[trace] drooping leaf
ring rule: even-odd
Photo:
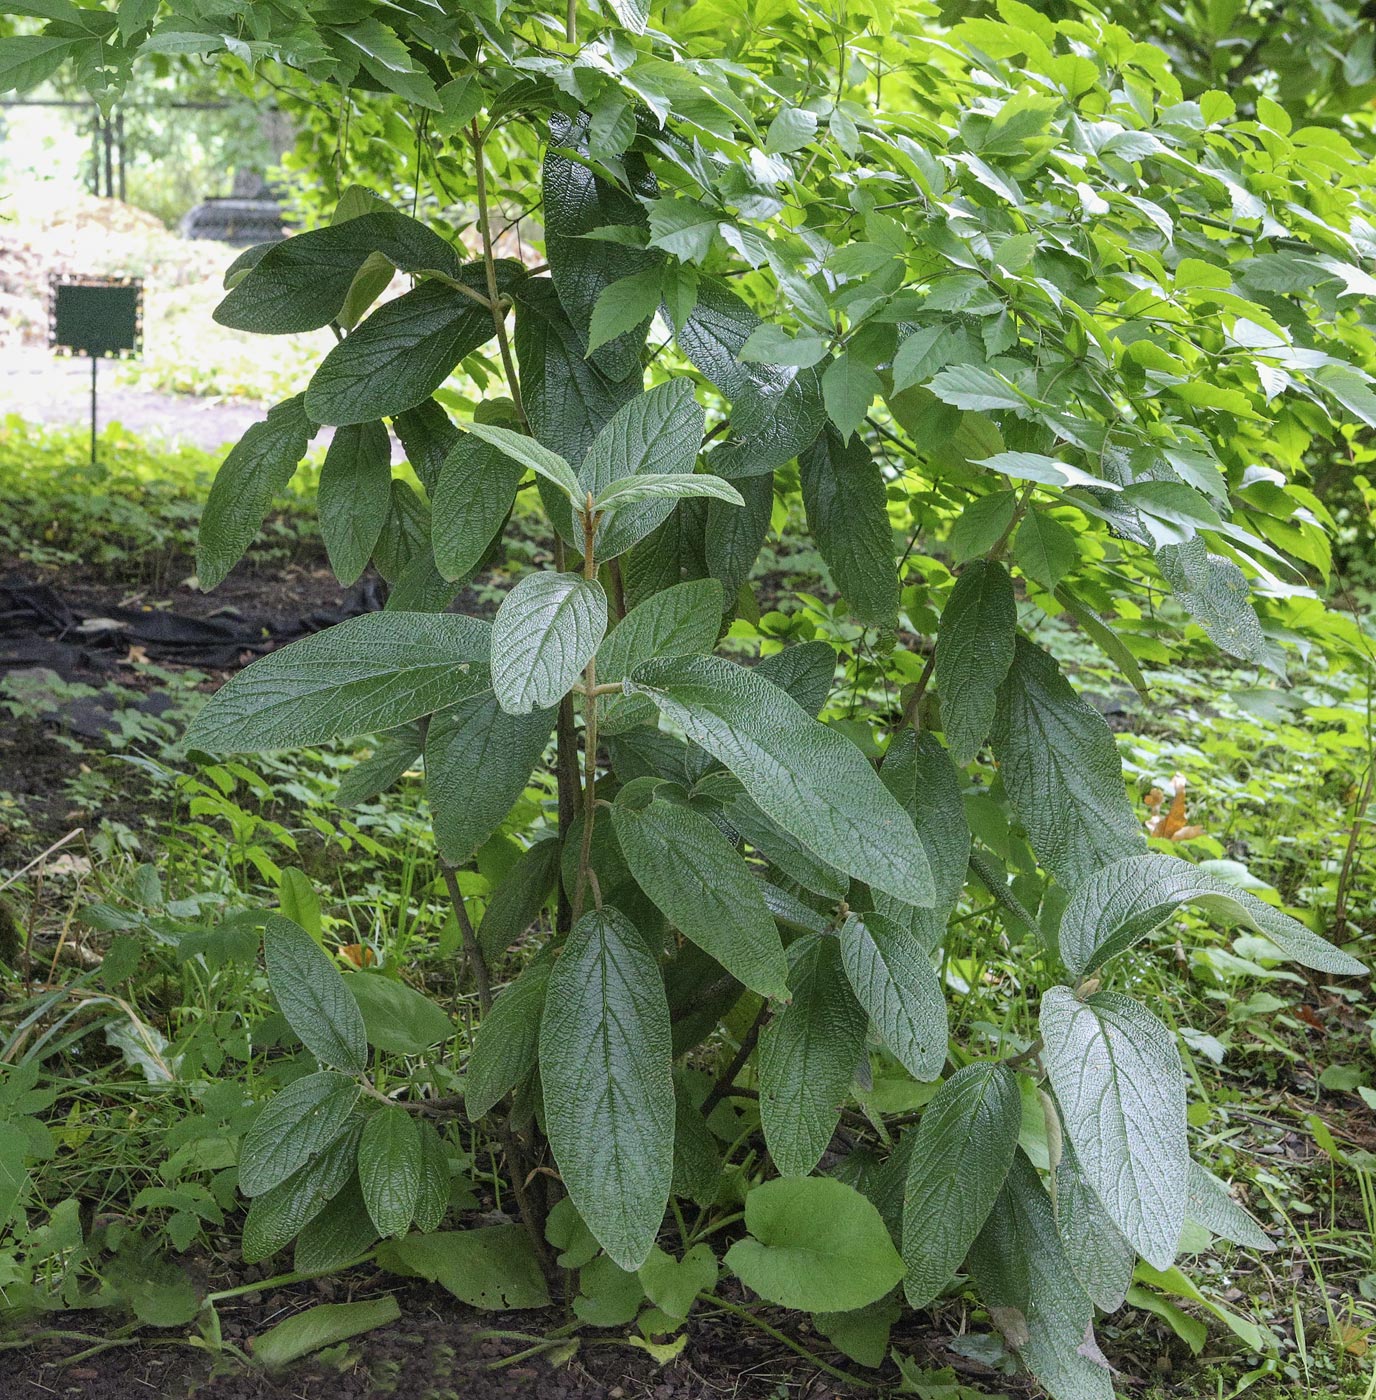
[[[344,1130],[361,1090],[353,1077],[334,1071],[321,1071],[292,1082],[274,1096],[258,1114],[245,1137],[240,1155],[239,1180],[241,1192],[250,1197],[260,1195],[279,1184],[320,1153]]]
[[[793,999],[773,1017],[760,1036],[758,1059],[761,1116],[767,1148],[778,1170],[785,1176],[806,1176],[817,1165],[834,1134],[849,1087],[864,1050],[867,1017],[846,980],[837,938],[828,935],[809,939],[794,957],[788,984]]]
[[[745,986],[765,997],[787,997],[787,964],[777,928],[744,861],[713,822],[684,803],[656,797],[635,801],[621,800],[631,795],[625,788],[612,809],[619,844],[636,882],[678,929],[707,952]]]
[[[647,1258],[663,1218],[671,1185],[675,1115],[668,1006],[658,965],[635,927],[617,910],[607,907],[584,916],[572,931],[550,976],[541,1026],[539,1059],[547,1131],[554,1157],[574,1205],[607,1253],[624,1269],[637,1269]]]
[[[1056,1229],[1051,1203],[1032,1165],[1022,1152],[1018,1152],[987,1222],[970,1254],[977,1290],[1009,1344],[1055,1400],[1113,1400],[1114,1389],[1110,1371],[1098,1349],[1092,1330],[1093,1307],[1074,1277]]]
[[[537,1065],[540,1025],[551,967],[547,960],[538,960],[528,965],[497,999],[476,1030],[465,1083],[465,1107],[469,1119],[475,1121],[492,1110],[506,1094],[523,1082]]]
[[[214,319],[222,325],[259,334],[289,334],[319,329],[340,315],[357,276],[372,254],[380,254],[391,267],[416,274],[432,270],[453,278],[460,275],[460,263],[451,245],[424,224],[384,207],[341,222],[335,222],[271,245],[214,310]]]
[[[515,1223],[428,1234],[413,1234],[385,1242],[377,1253],[377,1264],[392,1273],[434,1281],[467,1305],[485,1310],[537,1309],[549,1306],[549,1293],[525,1229]]]
[[[1023,574],[1049,591],[1054,591],[1064,577],[1075,565],[1079,557],[1074,534],[1048,513],[1034,509],[1025,516],[1014,537],[1014,557]]]
[[[1126,794],[1117,747],[1105,720],[1076,693],[1049,654],[1019,636],[1012,666],[1001,686],[991,742],[1008,797],[1040,862],[1062,883],[1072,887],[1109,861],[1141,851],[1145,840]]]
[[[425,744],[426,792],[440,854],[452,865],[462,864],[492,835],[522,794],[551,736],[557,715],[554,707],[513,714],[499,706],[494,690],[485,687],[432,717]]]
[[[318,505],[321,531],[333,571],[343,585],[355,583],[367,566],[387,518],[391,502],[390,440],[381,422],[356,424],[337,430],[327,451],[319,482]]]
[[[269,985],[287,1022],[309,1051],[323,1063],[353,1074],[361,1074],[367,1065],[367,1044],[363,1019],[335,963],[300,925],[278,915],[268,915],[265,926],[264,951]]]
[[[845,973],[856,996],[872,1020],[881,1039],[898,1061],[919,1081],[937,1079],[945,1062],[947,1047],[947,1016],[944,996],[928,954],[909,929],[872,912],[862,916],[851,913],[838,934]]]
[[[242,557],[256,535],[275,497],[285,490],[317,429],[305,408],[304,395],[299,394],[271,408],[265,420],[250,427],[219,468],[201,518],[197,544],[197,576],[202,589],[215,588]]]
[[[924,1111],[917,1130],[904,1192],[902,1241],[905,1266],[904,1290],[911,1307],[924,1307],[936,1297],[957,1270],[987,1218],[1002,1187],[1016,1148],[1021,1118],[1021,1100],[1014,1074],[995,1062],[978,1062],[956,1071],[937,1092]]]
[[[663,658],[638,666],[629,683],[631,691],[649,696],[689,737],[730,768],[765,814],[823,859],[910,904],[930,906],[935,896],[926,856],[909,817],[882,784],[857,747],[813,719],[783,691],[759,675],[715,657]]]
[[[339,785],[335,798],[338,805],[347,808],[367,802],[389,788],[417,763],[422,751],[419,730],[413,725],[408,724],[380,734],[370,755],[350,768]]]
[[[331,739],[392,728],[451,703],[483,680],[490,649],[491,624],[464,616],[373,612],[353,618],[270,653],[233,677],[198,713],[187,733],[184,744],[212,752],[257,751],[323,743]]]
[[[1135,1250],[1116,1227],[1078,1164],[1072,1143],[1066,1142],[1056,1172],[1055,1210],[1058,1228],[1071,1268],[1089,1298],[1104,1312],[1111,1313],[1121,1307],[1130,1286],[1137,1257]]]
[[[1196,1162],[1191,1161],[1187,1181],[1186,1219],[1201,1225],[1215,1235],[1247,1248],[1265,1252],[1273,1251],[1277,1246],[1251,1215],[1237,1203],[1226,1185]]]
[[[385,1108],[368,1117],[359,1145],[358,1164],[360,1184],[369,1215],[382,1238],[403,1233],[411,1221],[420,1192],[422,1161],[420,1136],[415,1119],[402,1108]]]
[[[275,1187],[253,1199],[244,1222],[242,1252],[246,1263],[257,1263],[283,1248],[342,1191],[354,1173],[361,1124],[354,1124],[339,1136],[324,1150]]]
[[[395,416],[392,426],[405,451],[408,461],[427,492],[434,496],[444,463],[459,441],[459,431],[443,408],[432,398]]]
[[[858,436],[847,443],[830,427],[799,458],[799,469],[808,524],[838,589],[859,622],[880,627],[896,626],[899,593],[892,527],[888,517],[884,479],[866,444]]]
[[[1014,661],[1017,616],[1011,580],[1003,565],[975,559],[962,572],[940,619],[936,650],[935,677],[941,704],[942,725],[955,764],[967,765],[984,745],[994,721],[998,691]]]
[[[378,1049],[394,1054],[421,1055],[450,1038],[455,1028],[448,1014],[434,1001],[400,981],[381,972],[357,971],[344,978],[344,985],[361,1012],[368,1043]]]
[[[525,466],[497,448],[468,434],[461,438],[445,459],[432,498],[432,543],[437,566],[444,578],[458,580],[477,568],[510,511]]]
[[[739,506],[723,501],[708,501],[703,536],[703,561],[708,575],[720,581],[726,599],[734,599],[754,568],[768,532],[774,501],[774,473],[735,478],[732,484],[741,496],[743,504]]]
[[[477,931],[478,940],[486,958],[494,960],[528,931],[554,889],[560,861],[560,842],[556,839],[542,839],[536,841],[523,853],[492,895]]]
[[[751,1189],[745,1199],[745,1223],[750,1236],[733,1244],[724,1262],[750,1289],[766,1300],[790,1309],[817,1311],[847,1311],[865,1306],[884,1296],[902,1277],[903,1264],[875,1207],[851,1186],[828,1176],[769,1180]]]
[[[607,628],[607,600],[599,582],[571,573],[541,572],[525,575],[504,598],[492,626],[492,686],[502,710],[514,715],[524,715],[559,703],[594,656]]]
[[[1117,860],[1091,875],[1073,890],[1061,919],[1058,939],[1062,960],[1073,975],[1084,977],[1165,923],[1182,905],[1191,904],[1224,922],[1246,924],[1267,936],[1285,956],[1315,970],[1341,976],[1359,976],[1367,969],[1355,958],[1317,936],[1297,920],[1217,875],[1175,857],[1153,853]]]
[[[618,682],[642,662],[661,656],[686,655],[711,651],[721,627],[722,587],[714,578],[680,583],[653,595],[632,609],[607,633],[596,654],[598,683]],[[655,706],[643,697],[611,695],[602,697],[600,722],[604,733],[614,733],[655,718]]]
[[[437,280],[429,280],[378,308],[327,355],[315,371],[306,392],[306,409],[314,421],[336,425],[366,422],[399,414],[428,400],[463,359],[495,336],[491,311],[463,293]],[[480,265],[466,265],[458,280],[485,295],[485,277]]]
[[[370,1248],[378,1237],[364,1204],[356,1173],[318,1214],[305,1225],[297,1239],[293,1259],[294,1270],[305,1274],[328,1273],[356,1260]]]
[[[837,655],[830,643],[820,640],[792,644],[762,657],[755,668],[756,672],[783,690],[814,718],[821,712],[830,694],[835,678]]]
[[[1185,1217],[1189,1157],[1186,1136],[1184,1071],[1171,1032],[1141,1004],[1115,993],[1100,992],[1080,1001],[1069,988],[1057,987],[1043,995],[1040,1019],[1044,1061],[1081,1171],[1095,1191],[1113,1222],[1138,1252],[1158,1269],[1169,1268],[1175,1257]]]
[[[414,1211],[414,1223],[422,1233],[434,1232],[443,1221],[450,1203],[452,1184],[448,1152],[435,1126],[426,1119],[417,1119],[420,1142],[421,1169],[419,1190]]]

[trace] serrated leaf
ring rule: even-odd
[[[451,1194],[451,1177],[448,1153],[437,1129],[429,1121],[417,1120],[420,1142],[421,1168],[420,1185],[414,1212],[415,1225],[423,1233],[433,1232],[442,1223],[448,1208]]]
[[[450,1016],[434,1001],[400,981],[379,972],[357,971],[348,974],[343,983],[361,1013],[368,1043],[380,1050],[395,1054],[422,1055],[453,1036],[455,1028]]]
[[[1013,663],[1001,686],[991,740],[1005,790],[1039,861],[1062,883],[1070,888],[1107,862],[1142,850],[1145,840],[1126,794],[1117,747],[1105,720],[1074,691],[1050,655],[1019,636]]]
[[[1002,1187],[1016,1149],[1021,1117],[1021,1099],[1014,1075],[995,1062],[979,1062],[956,1071],[929,1102],[918,1125],[904,1192],[903,1221],[904,1290],[911,1307],[922,1307],[933,1301],[954,1274],[983,1226]]]
[[[599,582],[571,573],[540,572],[524,576],[504,598],[492,626],[491,672],[493,689],[500,706],[510,714],[522,715],[557,704],[579,678],[604,637],[607,621],[607,600]]]
[[[390,440],[384,426],[379,421],[348,426],[337,430],[326,453],[318,489],[318,506],[321,532],[332,569],[341,584],[350,585],[360,577],[368,565],[390,511],[392,475],[390,461]]]
[[[432,494],[432,545],[437,566],[445,579],[463,579],[479,566],[511,509],[525,466],[488,442],[477,440],[470,434],[460,439],[445,458]]]
[[[1224,921],[1244,923],[1267,936],[1284,955],[1315,970],[1341,976],[1359,976],[1367,970],[1361,962],[1311,932],[1302,923],[1216,875],[1175,857],[1152,853],[1115,861],[1089,877],[1073,890],[1061,920],[1058,938],[1062,960],[1073,975],[1084,977],[1165,923],[1182,905],[1191,904]]]
[[[361,1074],[367,1065],[367,1044],[363,1019],[335,963],[300,925],[278,915],[268,915],[265,926],[264,951],[269,985],[287,1022],[306,1047],[321,1062],[353,1074]]]
[[[811,1172],[827,1149],[839,1121],[841,1108],[863,1052],[868,1018],[854,996],[845,977],[837,938],[812,936],[796,951],[789,977],[790,1003],[777,1012],[760,1035],[758,1058],[761,1115],[767,1147],[776,1167],[784,1176],[804,1176]]]
[[[1141,1004],[1115,993],[1099,992],[1081,1002],[1069,988],[1051,988],[1042,998],[1040,1028],[1044,1044],[1043,1060],[1080,1168],[1117,1227],[1142,1256],[1159,1269],[1169,1268],[1175,1257],[1185,1216],[1189,1157],[1186,1136],[1184,1071],[1171,1032]]]
[[[490,646],[491,624],[463,616],[374,612],[353,618],[283,647],[247,667],[216,692],[193,720],[183,743],[212,752],[255,751],[323,743],[331,739],[394,727],[451,703],[462,695],[464,687],[482,683]]]
[[[411,1221],[420,1192],[422,1161],[420,1135],[414,1118],[402,1108],[384,1108],[367,1119],[359,1145],[358,1164],[360,1184],[369,1215],[381,1236],[385,1238],[403,1233]]]
[[[306,390],[306,409],[314,421],[339,426],[395,416],[428,400],[464,357],[482,346],[496,334],[490,310],[442,281],[428,280],[377,309],[323,358]],[[466,265],[458,279],[485,294],[486,282],[479,265]]]
[[[219,468],[202,512],[197,543],[197,578],[205,591],[217,586],[249,548],[274,500],[288,485],[316,432],[315,424],[307,415],[303,395],[299,394],[271,408],[265,420],[250,426]]]
[[[312,1158],[323,1152],[345,1127],[361,1090],[353,1077],[336,1071],[321,1071],[292,1082],[270,1099],[258,1114],[244,1139],[239,1164],[240,1191],[251,1197],[263,1194],[289,1177]]]
[[[746,987],[765,997],[786,999],[788,966],[776,925],[765,906],[759,887],[740,856],[710,819],[682,803],[657,797],[641,805],[619,799],[613,806],[613,820],[621,850],[638,885],[681,932],[709,954]]]
[[[838,433],[828,428],[799,458],[799,470],[808,524],[837,587],[857,619],[867,625],[890,627],[897,624],[899,593],[892,527],[888,515],[884,479],[867,446],[858,437],[845,444]]]
[[[1030,1161],[1019,1151],[986,1225],[971,1252],[971,1265],[979,1293],[1008,1342],[1055,1400],[1113,1400],[1112,1375],[1097,1347],[1092,1330],[1093,1308],[1075,1278],[1057,1232],[1050,1201]]]
[[[663,658],[639,666],[628,683],[633,692],[646,695],[693,740],[730,768],[765,814],[824,860],[909,904],[930,905],[935,897],[926,856],[909,817],[879,780],[858,749],[837,733],[818,723],[784,692],[763,677],[716,657]]]
[[[539,1032],[551,967],[546,959],[530,963],[497,999],[476,1030],[464,1088],[466,1113],[473,1122],[485,1115],[534,1071],[538,1060]]]
[[[462,864],[492,835],[522,794],[548,742],[556,720],[556,708],[542,708],[515,714],[501,708],[492,689],[486,687],[434,716],[428,730],[425,748],[426,789],[437,845],[443,858],[453,865]]]
[[[1014,558],[1025,576],[1049,591],[1054,591],[1062,579],[1076,564],[1079,556],[1074,535],[1046,512],[1033,509],[1025,516],[1014,537]]]
[[[847,351],[839,354],[823,372],[821,380],[823,398],[827,413],[843,442],[849,441],[864,420],[872,402],[882,391],[882,385],[874,369],[853,352]]]
[[[464,425],[467,432],[488,444],[510,460],[551,482],[565,494],[570,502],[581,505],[584,494],[572,466],[559,454],[547,448],[530,436],[493,424],[483,423],[475,420]]]
[[[1253,662],[1264,660],[1266,640],[1250,600],[1246,578],[1241,569],[1231,561],[1209,553],[1202,538],[1195,536],[1179,544],[1166,544],[1156,551],[1157,565],[1179,602],[1221,649],[1236,657]]]
[[[1015,655],[1017,614],[1012,584],[1006,569],[1000,563],[976,560],[966,565],[940,618],[936,647],[935,677],[941,704],[942,725],[953,761],[962,768],[972,760],[983,745],[994,723],[998,691],[1010,669]]]
[[[929,388],[937,398],[960,409],[978,411],[1025,408],[1026,404],[1022,398],[1003,377],[985,367],[970,364],[958,364],[942,370],[931,379]]]
[[[736,1242],[726,1254],[724,1264],[760,1297],[786,1308],[813,1311],[847,1311],[862,1307],[882,1297],[901,1279],[903,1265],[876,1208],[852,1186],[831,1177],[768,1180],[750,1190],[745,1199],[745,1222],[750,1237]]]
[[[714,579],[686,581],[672,586],[636,605],[607,633],[596,654],[598,683],[614,682],[622,679],[640,663],[659,656],[686,655],[711,651],[720,629],[723,600],[722,586]],[[602,697],[601,726],[604,733],[614,733],[655,718],[655,706],[643,697],[610,695]]]
[[[575,1207],[610,1257],[624,1269],[638,1269],[648,1256],[663,1219],[671,1185],[675,1115],[668,1006],[658,965],[637,930],[621,912],[608,907],[584,916],[572,930],[550,977],[541,1026],[539,1059],[547,1131],[554,1157]]]
[[[921,1082],[938,1078],[945,1063],[947,1048],[947,1015],[944,997],[928,954],[909,930],[877,913],[851,914],[838,934],[845,973],[856,996],[872,1020],[881,1040],[904,1068]]]
[[[664,275],[660,265],[654,265],[608,284],[599,293],[591,315],[588,333],[588,350],[590,354],[623,335],[639,330],[658,310],[661,298]]]
[[[797,107],[784,107],[770,125],[765,147],[767,154],[786,154],[801,149],[812,142],[817,132],[818,118],[815,113]]]

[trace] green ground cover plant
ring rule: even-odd
[[[417,164],[472,211],[469,241],[351,185],[319,228],[236,259],[216,319],[261,335],[335,334],[304,391],[276,405],[221,464],[200,519],[197,578],[211,590],[237,566],[324,425],[335,429],[314,490],[322,542],[342,584],[373,567],[389,586],[387,606],[277,650],[228,680],[195,717],[179,751],[225,797],[256,774],[240,756],[366,742],[338,798],[367,805],[420,769],[447,914],[440,941],[462,956],[472,1027],[392,975],[340,967],[311,884],[276,865],[278,907],[236,910],[213,933],[275,1007],[262,1074],[203,1066],[246,1125],[216,1160],[247,1203],[242,1250],[252,1264],[291,1248],[294,1274],[322,1274],[366,1258],[483,1307],[541,1307],[563,1288],[581,1325],[626,1328],[667,1360],[697,1305],[749,1313],[718,1287],[723,1276],[811,1324],[857,1366],[882,1365],[898,1317],[968,1285],[1011,1352],[1057,1400],[1108,1400],[1116,1381],[1094,1333],[1125,1304],[1157,1314],[1197,1352],[1200,1302],[1251,1351],[1277,1356],[1279,1342],[1182,1271],[1215,1238],[1259,1252],[1276,1243],[1210,1168],[1224,1092],[1214,1075],[1263,1011],[1231,1008],[1238,978],[1313,987],[1334,1006],[1358,1003],[1370,899],[1352,880],[1371,795],[1370,651],[1353,612],[1326,605],[1332,517],[1306,483],[1313,457],[1344,452],[1376,423],[1369,293],[1371,172],[1353,133],[1304,123],[1268,94],[1185,93],[1157,47],[1089,10],[1054,19],[1014,0],[944,28],[916,6],[833,15],[791,4],[762,17],[723,1],[653,17],[645,8],[320,16],[265,9],[227,45],[222,17],[202,7],[66,11],[0,48],[17,85],[74,62],[94,89],[115,90],[138,55],[225,51],[323,91],[383,88],[413,112]],[[1279,818],[1258,875],[1160,759],[1265,830],[1264,754],[1302,736],[1350,838]],[[1086,682],[1201,708],[1200,733],[1116,737]],[[805,572],[786,542],[803,525],[832,588],[761,610],[760,551]],[[504,577],[494,614],[450,608],[538,508],[544,545]],[[513,1223],[444,1228],[482,1154]],[[543,263],[498,255],[496,209],[540,221]],[[1177,687],[1178,662],[1221,653],[1206,688]],[[1162,986],[1171,958],[1187,968],[1198,1022]],[[1305,654],[1317,661],[1311,693],[1285,683]],[[391,471],[388,426],[407,449],[411,475]],[[206,790],[189,812],[234,823]],[[376,896],[406,926],[407,889]],[[1371,1091],[1341,1065],[1324,1088]],[[999,988],[988,1015],[971,1015],[991,974]],[[411,289],[371,309],[399,272]]]

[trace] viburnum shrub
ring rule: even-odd
[[[1187,1080],[1173,1032],[1132,992],[1119,960],[1186,906],[1264,934],[1272,953],[1334,978],[1364,971],[1352,956],[1217,873],[1148,849],[1108,726],[1024,624],[1063,613],[1143,692],[1143,669],[1207,637],[1245,673],[1283,673],[1288,642],[1343,648],[1353,633],[1313,592],[1329,565],[1323,505],[1303,487],[1305,459],[1375,424],[1370,168],[1336,125],[1312,126],[1263,95],[1244,113],[1223,90],[1185,100],[1159,49],[1089,11],[1054,20],[1016,1],[942,29],[927,6],[709,0],[649,12],[643,0],[588,6],[234,5],[181,0],[104,10],[43,5],[44,29],[0,44],[7,81],[21,87],[70,62],[95,91],[114,91],[136,57],[220,52],[378,134],[368,169],[405,161],[435,218],[419,221],[359,185],[343,192],[328,223],[236,259],[216,320],[268,336],[332,327],[338,338],[304,390],[251,427],[220,468],[200,526],[199,581],[213,589],[242,556],[322,425],[334,429],[318,485],[321,533],[341,583],[373,566],[390,586],[387,605],[257,660],[210,699],[186,739],[205,753],[253,752],[377,735],[342,796],[360,801],[419,763],[480,1020],[461,1070],[466,1121],[500,1153],[522,1223],[436,1233],[450,1201],[441,1104],[375,1088],[361,991],[301,927],[274,913],[265,920],[266,973],[286,1022],[320,1067],[270,1096],[242,1148],[246,1255],[257,1260],[295,1241],[297,1268],[324,1271],[366,1254],[491,1306],[545,1301],[550,1256],[580,1273],[579,1317],[625,1323],[651,1298],[647,1336],[670,1334],[717,1277],[718,1227],[736,1225],[724,1265],[761,1299],[808,1312],[846,1353],[877,1365],[897,1303],[925,1308],[964,1270],[993,1319],[1051,1395],[1071,1400],[1113,1393],[1092,1319],[1123,1304],[1138,1258],[1160,1278],[1193,1227],[1259,1249],[1269,1238],[1188,1151]],[[951,1036],[938,953],[969,883],[986,889],[1036,960],[1037,1022]],[[756,665],[721,652],[732,619],[757,617],[750,576],[767,536],[796,498],[847,615],[830,639],[768,645]],[[449,611],[466,582],[499,557],[517,496],[536,490],[549,546],[486,620]],[[457,878],[545,769],[558,801],[475,918]],[[836,1136],[853,1083],[879,1066],[925,1086],[920,1114]],[[839,656],[876,703],[825,723]],[[658,1243],[668,1210],[698,1209],[678,1259]],[[499,995],[492,975],[518,943],[526,956]],[[392,472],[389,424],[415,477]],[[980,834],[972,838],[964,796],[979,790]],[[376,305],[399,272],[408,289]]]

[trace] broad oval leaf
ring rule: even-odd
[[[301,926],[280,915],[269,915],[265,924],[264,951],[269,985],[287,1022],[309,1051],[321,1062],[352,1074],[361,1074],[367,1065],[367,1044],[363,1018],[335,963]]]
[[[412,1115],[400,1108],[384,1108],[368,1117],[359,1145],[358,1160],[359,1179],[367,1210],[379,1234],[384,1238],[403,1234],[411,1220],[420,1194],[422,1166],[422,1148],[417,1124]]]
[[[337,1071],[321,1071],[292,1082],[276,1094],[258,1114],[245,1137],[240,1154],[239,1187],[246,1196],[258,1196],[276,1186],[324,1150],[344,1130],[361,1090],[353,1077]]]
[[[607,628],[607,601],[600,583],[572,573],[540,572],[524,576],[505,597],[493,623],[491,661],[492,685],[499,705],[510,714],[523,715],[558,704],[594,656]]]
[[[355,971],[344,977],[344,985],[361,1012],[368,1043],[380,1050],[403,1055],[421,1055],[450,1038],[455,1028],[450,1016],[434,1001],[400,981],[379,972]]]
[[[636,605],[607,633],[596,654],[598,683],[620,681],[639,664],[656,657],[704,653],[712,650],[722,623],[723,587],[713,578],[678,583]],[[613,734],[655,718],[656,711],[651,701],[639,696],[609,695],[601,697],[600,731]]]
[[[252,1200],[243,1226],[242,1251],[245,1263],[256,1263],[283,1248],[341,1192],[354,1173],[361,1123],[355,1122],[335,1139],[325,1150],[276,1186]]]
[[[524,791],[553,731],[557,711],[551,707],[515,714],[501,708],[493,691],[486,687],[435,715],[430,722],[425,745],[425,783],[437,845],[443,858],[454,866],[464,863],[495,831]]]
[[[642,805],[619,800],[613,806],[613,820],[621,850],[637,883],[672,923],[745,986],[765,997],[786,999],[788,967],[778,930],[766,907],[759,886],[739,854],[710,819],[682,803],[656,797]]]
[[[482,1018],[475,1033],[464,1088],[466,1113],[474,1122],[498,1104],[506,1094],[520,1085],[537,1066],[540,1026],[551,968],[549,960],[541,959],[529,964],[494,1002],[488,1014]]]
[[[672,1177],[675,1112],[668,1005],[658,964],[635,927],[618,910],[608,907],[584,916],[572,931],[550,976],[541,1025],[539,1060],[547,1131],[554,1157],[574,1205],[608,1255],[623,1269],[637,1270],[649,1255],[666,1210]]]
[[[1315,970],[1341,976],[1361,975],[1365,965],[1312,932],[1297,920],[1216,875],[1169,855],[1151,853],[1116,861],[1091,876],[1073,890],[1062,917],[1058,937],[1061,956],[1069,972],[1081,978],[1164,924],[1182,905],[1191,904],[1224,921],[1249,925],[1269,938],[1288,957]]]
[[[817,1165],[832,1139],[853,1077],[864,1052],[867,1018],[846,981],[837,938],[824,934],[797,945],[788,985],[792,1000],[773,1017],[760,1036],[758,1060],[761,1115],[767,1148],[778,1170],[785,1176],[806,1176]]]
[[[768,1180],[750,1190],[745,1199],[745,1223],[750,1237],[734,1243],[723,1261],[747,1287],[769,1302],[794,1310],[843,1312],[861,1308],[884,1296],[902,1277],[903,1265],[876,1207],[849,1184],[827,1176]]]
[[[1189,1159],[1186,1133],[1184,1072],[1171,1032],[1141,1004],[1115,993],[1100,992],[1082,1001],[1067,987],[1050,988],[1041,1001],[1040,1028],[1044,1044],[1043,1059],[1080,1169],[1119,1230],[1148,1262],[1162,1270],[1174,1261],[1185,1218]]]
[[[520,857],[507,873],[489,900],[477,933],[485,958],[495,959],[526,933],[546,903],[555,885],[560,862],[561,847],[558,839],[543,838],[534,842]]]
[[[333,572],[342,584],[354,584],[366,568],[389,515],[392,496],[390,454],[390,438],[380,421],[355,425],[337,430],[326,453],[318,490],[318,507],[321,531]]]
[[[247,667],[216,692],[193,720],[183,743],[210,752],[259,751],[324,743],[330,739],[391,728],[450,704],[485,678],[492,624],[464,616],[384,612],[360,615],[283,647]]]
[[[1093,1307],[1074,1276],[1057,1231],[1052,1205],[1033,1166],[1022,1152],[1017,1153],[992,1211],[970,1254],[972,1270],[979,1294],[1008,1342],[1055,1400],[1114,1400],[1112,1373],[1100,1354],[1092,1329]]]
[[[1105,720],[1075,692],[1049,654],[1019,636],[1013,663],[999,691],[992,743],[1006,792],[1039,861],[1063,884],[1070,888],[1110,861],[1142,851],[1146,841],[1127,796],[1117,746]]]
[[[954,762],[961,767],[969,763],[983,745],[994,722],[997,692],[1014,660],[1017,616],[1011,579],[1002,564],[975,559],[961,573],[939,622],[936,650],[935,671],[943,728]]]
[[[929,956],[910,930],[876,913],[851,914],[838,934],[845,972],[857,998],[872,1020],[881,1040],[904,1068],[921,1082],[938,1078],[946,1060],[948,1023],[945,999]]]
[[[271,408],[265,420],[250,426],[219,468],[202,513],[197,543],[197,576],[201,589],[210,590],[217,586],[243,556],[259,530],[275,497],[285,490],[307,450],[317,428],[306,412],[304,395],[299,394]]]
[[[926,855],[910,818],[881,782],[860,751],[838,733],[818,723],[783,691],[761,676],[717,657],[661,658],[638,667],[627,685],[631,692],[646,695],[693,740],[732,770],[765,814],[824,860],[909,904],[930,907],[936,896]]]
[[[446,579],[456,580],[465,577],[478,567],[511,508],[525,468],[499,449],[468,434],[457,443],[444,460],[432,498],[432,545],[437,566]]]
[[[1021,1099],[1014,1073],[994,1062],[978,1062],[956,1071],[940,1088],[925,1109],[916,1132],[904,1194],[902,1239],[905,1268],[904,1290],[911,1307],[930,1304],[954,1274],[985,1223],[1014,1158],[1021,1119]]]

